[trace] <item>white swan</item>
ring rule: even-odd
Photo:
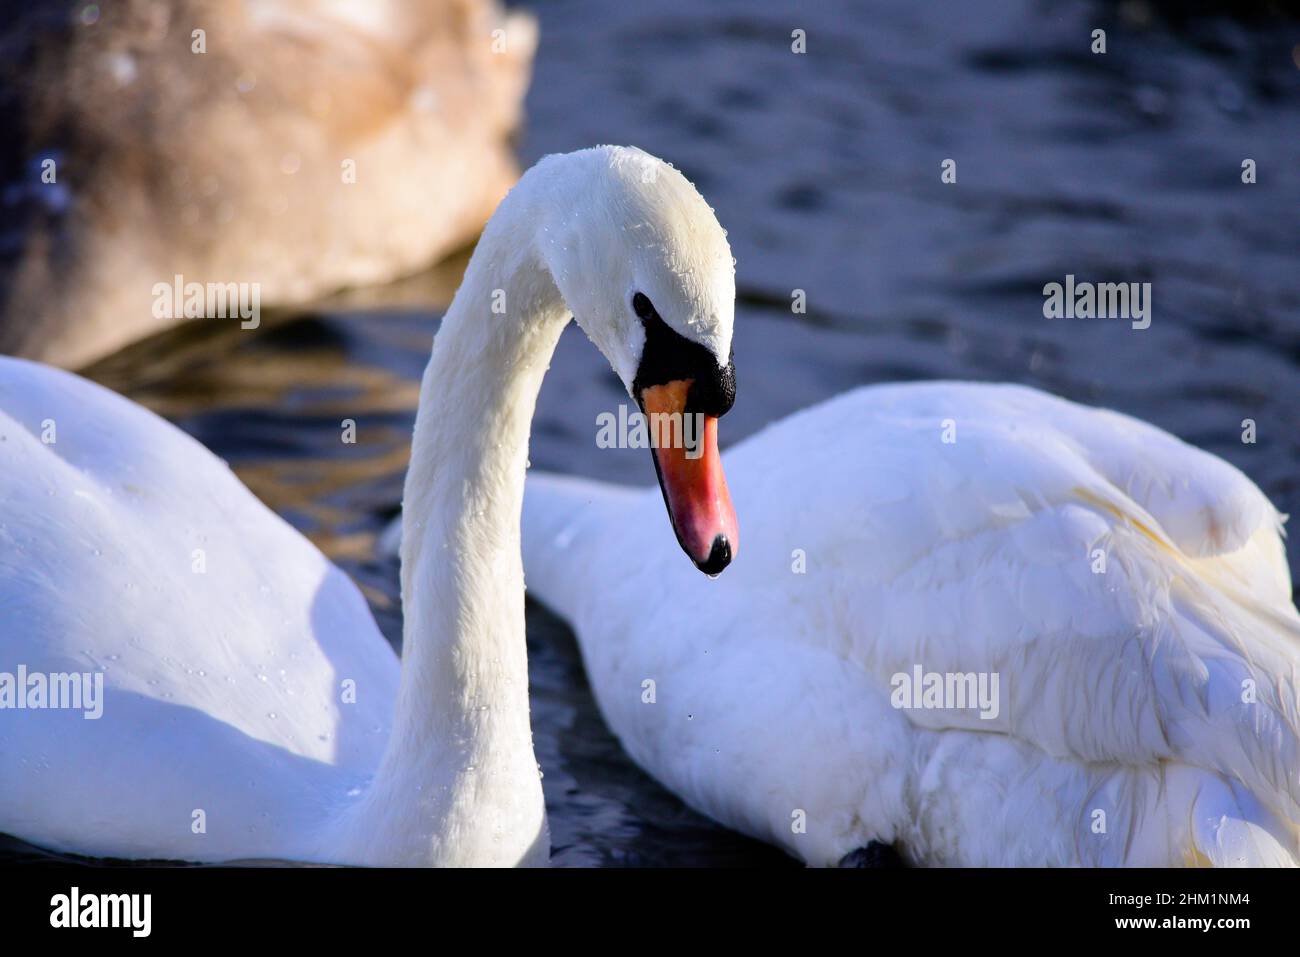
[[[423,383],[405,495],[402,577],[405,623],[402,667],[378,631],[357,588],[307,541],[257,501],[223,464],[185,434],[136,405],[74,375],[21,360],[0,358],[0,696],[19,674],[103,673],[102,717],[87,720],[82,711],[0,707],[0,830],[50,848],[93,855],[209,861],[268,858],[355,864],[505,864],[546,862],[548,844],[543,799],[530,735],[519,526],[529,428],[539,385],[570,309],[640,402],[671,402],[676,379],[697,378],[701,413],[726,411],[734,283],[729,247],[709,208],[680,173],[636,149],[604,147],[543,160],[520,181],[490,220],[435,342]],[[680,533],[703,568],[715,574],[725,564],[735,521],[715,487],[670,464],[664,478]],[[699,461],[717,465],[716,442]]]
[[[792,416],[741,444],[725,456],[736,508],[745,519],[745,552],[718,583],[694,581],[649,521],[658,495],[568,478],[529,475],[523,535],[527,587],[574,625],[602,713],[634,759],[696,809],[813,864],[826,865],[880,841],[915,863],[974,865],[1296,864],[1300,816],[1300,617],[1293,606],[1277,511],[1237,469],[1149,425],[1017,386],[935,383],[866,387]],[[906,699],[920,668],[922,692],[930,674],[999,677],[999,709],[963,708],[955,676],[950,697]]]

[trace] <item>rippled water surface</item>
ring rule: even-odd
[[[1017,381],[1140,416],[1233,461],[1285,511],[1300,513],[1300,277],[1296,259],[1300,192],[1300,33],[1295,24],[1204,16],[1169,18],[1161,5],[1049,3],[755,5],[749,2],[618,4],[559,0],[532,4],[543,25],[522,160],[602,142],[632,143],[671,160],[697,184],[729,231],[738,270],[737,405],[722,427],[730,443],[785,413],[861,383],[941,377]],[[167,416],[229,461],[253,490],[315,541],[361,584],[386,635],[400,642],[396,562],[375,557],[375,535],[397,509],[420,376],[440,312],[463,270],[463,257],[393,287],[348,294],[250,333],[208,321],[142,343],[95,367],[92,376]],[[708,823],[654,784],[622,755],[595,708],[571,634],[531,602],[528,617],[534,729],[550,813],[555,864],[788,864],[786,857]],[[643,484],[654,480],[646,454],[595,448],[595,415],[622,400],[621,388],[592,346],[570,328],[545,383],[533,432],[532,466]],[[1122,321],[1043,319],[1041,287],[1070,274],[1086,280],[1152,282],[1152,326],[1138,332]],[[1106,28],[1110,52],[1100,58],[1087,52],[1091,29]],[[43,852],[9,841],[0,856],[45,859]],[[357,445],[339,443],[341,419],[358,421]],[[807,30],[808,54],[789,53],[791,29]],[[1256,159],[1260,182],[1242,185],[1240,162]],[[940,161],[957,160],[957,184],[940,183]],[[807,314],[790,312],[794,289],[806,291]],[[1258,442],[1241,442],[1242,420],[1255,420]]]

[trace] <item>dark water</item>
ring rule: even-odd
[[[945,377],[1020,382],[1143,417],[1237,464],[1285,511],[1300,514],[1300,271],[1296,260],[1300,201],[1300,25],[1284,16],[1220,17],[1203,6],[1076,3],[663,3],[643,6],[560,0],[532,4],[543,26],[522,159],[603,142],[635,143],[682,168],[716,209],[738,258],[737,405],[723,424],[728,443],[795,409],[861,383]],[[362,585],[389,639],[400,639],[396,562],[375,557],[374,537],[397,507],[419,381],[439,312],[456,283],[463,259],[391,288],[359,292],[249,333],[208,321],[144,342],[91,370],[94,377],[169,417],[230,462],[256,493],[303,530]],[[784,856],[731,834],[691,813],[625,759],[595,710],[571,634],[530,602],[528,624],[535,737],[546,789],[557,865],[785,865]],[[645,484],[653,480],[645,453],[595,448],[595,415],[621,400],[621,388],[593,348],[573,328],[565,335],[540,399],[531,455],[533,467]],[[1143,331],[1117,320],[1044,320],[1042,286],[1068,274],[1095,281],[1152,283],[1152,325]],[[49,859],[40,850],[0,842],[0,860]],[[358,445],[338,442],[341,419],[358,421]],[[1088,52],[1093,28],[1107,30],[1108,53]],[[940,183],[940,162],[957,160],[957,184]],[[790,31],[806,30],[807,54],[790,53]],[[1258,183],[1241,183],[1242,159],[1257,161]],[[806,291],[807,314],[791,313],[793,290]],[[1240,441],[1245,418],[1256,421],[1257,443]]]

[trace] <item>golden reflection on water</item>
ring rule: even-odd
[[[295,524],[333,561],[362,562],[372,559],[383,516],[377,512],[398,495],[409,457],[410,427],[419,398],[419,376],[430,349],[437,316],[451,299],[468,260],[468,250],[420,274],[387,286],[345,291],[295,313],[264,313],[259,328],[243,330],[236,321],[201,320],[185,323],[124,350],[84,370],[84,374],[186,429],[231,463],[239,477],[263,503]],[[362,587],[373,606],[392,607],[393,597],[363,582]],[[355,443],[343,441],[345,420],[355,421]]]

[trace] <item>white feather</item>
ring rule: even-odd
[[[549,846],[543,799],[529,725],[519,530],[528,434],[540,380],[572,308],[615,369],[636,369],[630,285],[655,289],[666,318],[718,348],[729,348],[734,291],[727,240],[701,198],[680,174],[639,150],[606,147],[548,158],[526,174],[490,221],[437,337],[422,388],[404,500],[403,558],[404,656],[400,669],[355,586],[305,539],[257,501],[223,463],[167,422],[96,385],[46,366],[0,357],[0,672],[90,672],[104,675],[103,717],[88,721],[79,710],[0,710],[0,829],[47,847],[87,854],[217,861],[251,857],[382,865],[545,863]]]
[[[738,557],[716,582],[697,575],[657,516],[659,491],[612,490],[593,483],[531,475],[525,501],[524,549],[528,590],[573,623],[601,710],[631,756],[695,808],[814,864],[829,864],[873,840],[895,843],[915,862],[965,865],[1048,864],[1296,863],[1300,796],[1300,724],[1297,696],[1300,632],[1275,509],[1239,470],[1147,424],[1015,386],[935,383],[862,388],[790,417],[736,447],[724,459],[740,526]],[[999,674],[1004,702],[995,721],[968,709],[897,709],[891,705],[891,679],[920,665],[926,672]]]

